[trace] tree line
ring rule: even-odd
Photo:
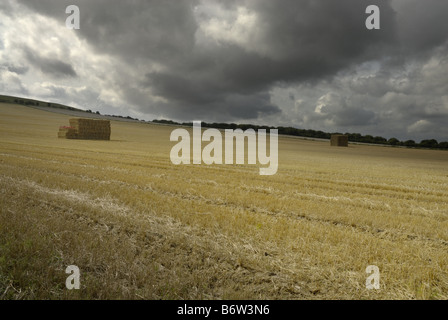
[[[388,139],[380,136],[364,135],[357,133],[344,133],[347,135],[350,142],[355,142],[373,144],[419,148],[444,149],[448,149],[448,141],[439,142],[435,139],[426,139],[419,142],[412,140],[401,141],[395,137]],[[278,129],[278,133],[284,135],[296,136],[312,138],[326,139],[330,139],[332,134],[345,134],[338,132],[329,133],[318,130],[306,129],[300,129],[292,127],[279,127],[263,126],[248,124],[222,123],[209,123],[203,122],[202,127],[222,129],[240,129],[245,130],[251,128],[255,130],[264,129],[268,130],[271,129]],[[185,122],[181,123],[170,120],[152,120],[155,123],[175,125],[192,126],[192,122]]]

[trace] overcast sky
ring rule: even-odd
[[[0,0],[0,94],[16,95],[52,101],[108,114],[128,115],[147,120],[166,118],[181,121],[195,120],[263,124],[329,131],[351,132],[417,140],[435,138],[441,141],[448,139],[448,1],[444,0],[240,0],[137,0],[127,1],[93,0]],[[381,30],[369,30],[365,27],[366,7],[371,4],[377,4],[381,11]],[[66,7],[71,4],[79,6],[81,13],[80,30],[66,29]]]

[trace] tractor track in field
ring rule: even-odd
[[[441,248],[445,249],[448,245],[448,241],[441,239],[436,239],[403,232],[395,229],[384,229],[350,223],[338,220],[327,219],[307,214],[301,214],[297,212],[289,211],[271,211],[261,207],[251,205],[246,206],[221,199],[208,198],[201,195],[196,195],[189,193],[182,193],[157,189],[153,188],[151,185],[141,186],[118,180],[103,180],[77,175],[73,175],[73,177],[80,178],[84,180],[87,178],[90,182],[98,184],[105,184],[116,185],[123,188],[130,188],[159,195],[164,197],[200,202],[209,205],[237,210],[241,210],[273,217],[279,217],[288,219],[305,221],[349,229],[353,232],[358,232],[367,233],[377,238],[384,240],[396,242],[396,241],[412,243],[419,242],[429,244],[435,248]],[[313,196],[311,193],[306,195]]]
[[[51,189],[40,185],[32,181],[16,179],[0,175],[0,184],[7,184],[10,191],[5,188],[0,193],[16,194],[19,188],[23,193],[25,188],[27,196],[21,196],[23,203],[30,203],[30,207],[36,208],[36,201],[39,209],[54,217],[68,219],[78,224],[84,225],[96,232],[111,234],[115,237],[128,239],[133,243],[137,258],[142,250],[148,249],[152,252],[168,250],[167,254],[185,257],[184,262],[188,266],[190,257],[205,259],[216,268],[220,270],[220,277],[226,279],[240,279],[242,283],[258,286],[260,291],[264,291],[269,287],[275,287],[273,294],[293,299],[311,297],[315,296],[316,292],[305,283],[298,284],[294,279],[294,272],[288,269],[278,257],[276,261],[275,248],[258,248],[252,243],[247,242],[242,239],[236,240],[224,234],[216,234],[193,226],[185,225],[168,216],[161,217],[137,212],[126,206],[116,203],[110,203],[111,199],[94,198],[86,193]],[[259,256],[269,261],[270,267],[263,269],[251,264],[248,259],[241,260],[241,257]],[[102,211],[103,215],[91,216],[83,208],[87,206]],[[82,271],[89,272],[103,272],[106,266],[92,266]],[[124,218],[129,217],[134,222],[123,227],[118,218]],[[170,273],[169,266],[163,264],[159,266],[166,273]],[[150,229],[141,227],[142,223],[146,226],[150,225]],[[219,294],[208,298],[220,298]],[[44,199],[40,195],[50,196]],[[9,212],[14,215],[20,212]],[[53,234],[56,238],[61,235]]]

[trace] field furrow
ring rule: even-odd
[[[0,105],[0,120],[0,230],[0,298],[29,298],[232,299],[238,298],[259,299],[448,299],[448,193],[447,152],[364,146],[351,146],[342,150],[331,148],[324,142],[281,137],[279,141],[279,170],[275,176],[259,176],[258,165],[172,165],[169,158],[170,148],[169,134],[174,127],[118,122],[112,122],[112,141],[75,141],[56,139],[58,124],[67,122],[67,117],[18,106]],[[83,290],[76,292],[65,291],[65,267],[71,264],[79,266],[83,275]],[[365,286],[367,265],[377,265],[381,272],[381,290],[367,290]],[[39,129],[12,130],[25,117],[40,123]]]

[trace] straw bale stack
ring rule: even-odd
[[[61,127],[58,136],[59,138],[74,139],[97,140],[110,140],[111,130],[110,121],[106,120],[99,120],[89,119],[75,118],[69,120],[70,127]]]
[[[69,119],[70,126],[76,128],[78,135],[78,139],[83,139],[104,140],[110,140],[111,130],[110,121],[106,120],[102,120],[84,119],[79,118],[75,119]]]
[[[71,139],[76,139],[77,137],[77,132],[75,128],[71,127],[62,126],[59,128],[58,137],[58,138]]]
[[[348,147],[348,136],[346,135],[339,135],[333,134],[335,135],[331,135],[331,146],[346,147]]]

